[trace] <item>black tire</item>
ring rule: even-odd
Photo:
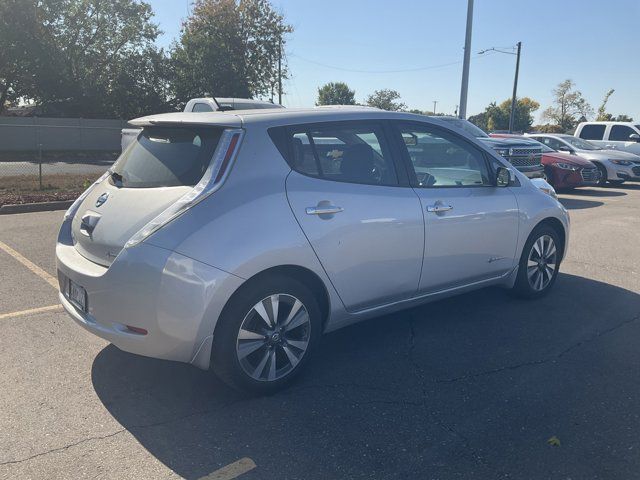
[[[305,367],[317,346],[321,337],[323,320],[317,300],[309,288],[295,279],[279,275],[271,275],[249,283],[234,294],[224,309],[214,334],[211,358],[211,368],[219,378],[232,387],[243,392],[253,394],[268,394],[283,388],[293,380]],[[302,325],[308,345],[295,366],[286,356],[282,344],[271,344],[261,347],[243,359],[245,366],[241,364],[238,351],[242,342],[238,337],[241,327],[250,314],[259,320],[253,307],[277,293],[291,301],[292,297],[300,301],[308,314],[309,322]],[[278,358],[281,364],[288,361],[292,369],[279,378],[272,380],[266,379],[262,380],[253,378],[245,370],[250,355],[262,356],[265,351],[263,359],[269,354],[269,349],[275,351],[263,366],[263,371],[271,366],[272,358]],[[288,310],[280,308],[278,317],[283,322]],[[286,350],[292,351],[285,338],[284,328],[281,341],[285,343]],[[278,365],[278,359],[273,364]],[[273,341],[273,335],[269,341]]]
[[[608,178],[607,171],[605,167],[602,164],[594,162],[600,173],[600,178],[598,182],[599,187],[600,186],[605,186],[607,182]]]
[[[551,289],[555,283],[559,270],[563,246],[560,241],[560,237],[557,231],[549,225],[544,224],[536,227],[530,235],[523,249],[519,263],[518,274],[512,292],[517,296],[522,298],[533,299],[539,298],[547,294]],[[530,279],[528,263],[530,255],[536,242],[541,238],[546,236],[552,238],[556,249],[555,264],[555,268],[549,282],[540,290],[534,287]],[[543,280],[549,276],[545,272],[542,276]],[[544,271],[545,264],[540,267],[540,263],[537,268],[542,268]]]

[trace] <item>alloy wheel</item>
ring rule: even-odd
[[[271,295],[261,300],[252,307],[245,317],[238,332],[236,344],[236,352],[238,360],[245,373],[255,380],[269,382],[281,379],[294,370],[308,349],[311,331],[311,326],[309,314],[303,303],[292,295],[279,293]]]
[[[530,286],[536,291],[542,291],[549,285],[553,278],[557,267],[557,250],[553,238],[549,235],[541,235],[533,244],[527,260],[527,275]]]

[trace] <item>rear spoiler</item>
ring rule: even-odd
[[[128,123],[135,127],[158,126],[184,126],[188,125],[201,126],[208,125],[223,128],[242,128],[242,120],[238,115],[220,112],[212,112],[208,113],[174,113],[155,115],[130,120]]]

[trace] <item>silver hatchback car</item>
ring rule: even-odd
[[[433,118],[359,107],[334,107],[294,110],[162,114],[131,121],[143,130],[108,172],[83,193],[64,216],[56,249],[61,304],[78,324],[125,351],[210,368],[233,387],[254,392],[269,392],[289,382],[308,362],[323,333],[374,316],[489,285],[502,285],[527,298],[537,298],[552,289],[567,245],[570,217],[549,191],[545,193],[478,140]]]

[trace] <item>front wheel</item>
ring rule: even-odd
[[[267,278],[246,287],[232,298],[222,314],[214,336],[211,365],[216,374],[229,385],[245,392],[261,394],[273,392],[285,386],[297,375],[309,359],[321,335],[322,322],[320,310],[313,294],[306,286],[294,279],[280,276]]]
[[[538,298],[547,294],[555,282],[559,269],[560,257],[560,243],[559,236],[555,229],[547,225],[541,225],[532,232],[524,247],[519,264],[518,275],[512,291],[523,298]]]
[[[600,173],[600,177],[598,183],[599,186],[603,186],[607,184],[608,176],[607,171],[605,167],[599,163],[595,163]]]

